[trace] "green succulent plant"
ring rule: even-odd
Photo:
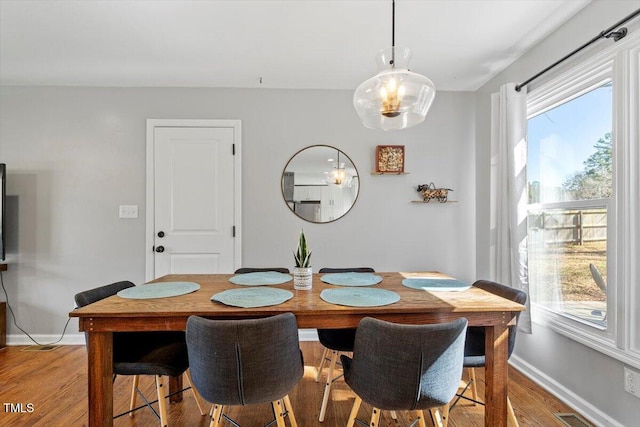
[[[310,258],[312,251],[308,249],[306,239],[303,230],[301,230],[298,243],[297,249],[293,252],[295,261],[295,267],[308,268],[309,266]]]

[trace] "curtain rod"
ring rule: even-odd
[[[519,92],[525,86],[545,73],[597,41],[604,38],[613,38],[615,42],[616,42],[625,37],[627,33],[627,28],[621,28],[617,31],[613,31],[614,29],[640,15],[640,8],[612,26],[601,32],[596,36],[584,44],[565,56],[541,71],[525,81],[515,86],[515,90]]]

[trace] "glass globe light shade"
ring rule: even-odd
[[[345,169],[345,162],[336,162],[334,164],[332,172],[328,174],[325,180],[328,184],[332,184],[336,185],[340,187],[344,184],[350,183],[351,177],[347,173]]]
[[[378,74],[359,85],[354,94],[353,104],[364,126],[373,129],[391,130],[408,128],[417,125],[423,121],[435,97],[436,90],[432,81],[425,76],[409,71],[408,66],[411,55],[409,48],[393,47],[382,51],[376,56],[376,61],[380,70]]]

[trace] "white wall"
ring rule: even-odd
[[[607,426],[636,426],[640,417],[640,401],[624,391],[622,363],[554,332],[542,325],[535,323],[532,335],[519,334],[514,356],[511,360],[521,369],[562,398],[598,425]],[[544,40],[477,92],[476,131],[476,215],[477,237],[476,254],[477,278],[488,277],[489,269],[489,198],[490,148],[490,94],[499,90],[500,85],[509,82],[520,82],[525,80],[631,13],[640,6],[639,1],[594,1],[558,30]],[[583,58],[596,50],[610,45],[611,41],[602,41],[579,56]],[[639,25],[637,19],[629,28]],[[544,78],[531,85],[541,82]]]
[[[439,270],[469,281],[475,279],[475,243],[474,132],[475,96],[470,93],[439,93],[425,122],[411,129],[386,133],[364,129],[353,110],[350,91],[273,90],[251,89],[2,87],[0,91],[0,161],[8,164],[8,271],[4,275],[4,282],[20,326],[46,340],[61,332],[76,292],[118,280],[144,281],[145,183],[145,120],[149,118],[242,119],[243,264],[247,266],[293,266],[292,254],[300,228],[304,229],[314,254],[313,267],[369,265],[380,271],[415,270]],[[345,217],[331,224],[312,224],[295,217],[281,198],[280,175],[290,156],[303,147],[315,144],[331,144],[348,153],[361,175],[361,191],[355,206]],[[375,147],[379,144],[402,144],[406,146],[406,170],[412,173],[401,176],[373,176]],[[419,198],[414,186],[431,182],[454,189],[449,198],[460,202],[448,204],[410,204]],[[139,220],[118,219],[119,204],[136,204],[140,206]],[[10,342],[23,342],[18,330],[9,324]],[[77,324],[74,319],[67,332],[77,334]]]

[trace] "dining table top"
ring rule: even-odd
[[[164,330],[166,325],[155,324],[154,320],[173,323],[168,329],[181,329],[189,315],[194,315],[222,319],[261,317],[291,312],[297,316],[299,328],[334,327],[355,327],[361,318],[368,315],[386,320],[415,324],[449,321],[459,317],[466,317],[471,325],[490,325],[502,321],[496,312],[505,312],[503,321],[507,323],[513,321],[513,313],[524,310],[524,306],[474,287],[461,291],[428,291],[406,287],[402,283],[403,279],[415,277],[429,277],[437,279],[451,279],[451,277],[438,272],[382,272],[374,273],[383,279],[371,288],[393,291],[400,297],[399,301],[387,305],[372,307],[358,307],[339,305],[324,301],[320,296],[322,290],[341,288],[321,281],[323,274],[313,274],[312,290],[294,290],[293,280],[269,287],[285,289],[293,293],[293,297],[277,305],[249,308],[231,306],[210,300],[212,296],[226,290],[244,287],[230,282],[234,274],[172,274],[153,280],[150,284],[168,282],[193,282],[200,285],[199,290],[187,294],[168,298],[136,299],[127,299],[115,295],[73,311],[68,315],[81,318],[80,330],[100,330],[100,323],[108,331],[106,319],[112,325],[115,318],[123,320],[116,330],[129,330],[126,324],[131,325],[131,330],[140,330],[142,318],[150,331],[161,326]]]

